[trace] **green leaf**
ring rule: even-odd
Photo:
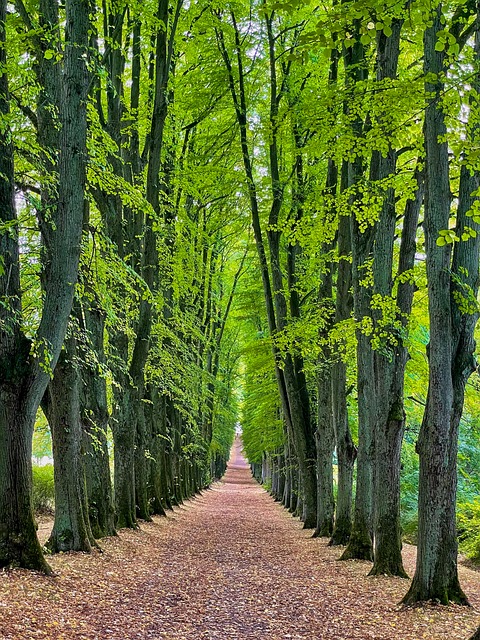
[[[436,242],[437,246],[441,247],[446,245],[447,244],[446,240],[444,236],[441,236],[437,238]]]
[[[55,55],[55,51],[51,49],[47,49],[44,53],[44,57],[47,61],[48,60],[52,59]]]

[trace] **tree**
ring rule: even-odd
[[[268,117],[270,130],[268,145],[268,167],[270,186],[268,225],[266,233],[262,228],[257,181],[253,168],[252,155],[248,138],[248,112],[244,55],[244,49],[235,12],[230,15],[234,39],[234,56],[227,45],[221,22],[222,14],[217,15],[219,22],[215,29],[217,43],[225,68],[227,81],[234,107],[237,124],[239,129],[242,159],[248,191],[254,236],[260,265],[269,329],[272,336],[276,373],[283,414],[298,459],[304,524],[306,528],[316,528],[316,474],[314,433],[310,413],[310,404],[303,365],[302,357],[288,350],[282,355],[275,343],[276,336],[286,329],[288,322],[288,305],[292,315],[297,318],[301,310],[290,306],[295,304],[294,298],[287,299],[282,271],[280,214],[284,203],[285,184],[280,174],[279,138],[279,107],[285,95],[291,68],[289,63],[281,67],[282,77],[278,79],[276,45],[277,39],[274,34],[275,12],[267,10],[264,15],[268,47],[269,97]],[[293,48],[300,34],[294,31]]]
[[[88,6],[81,0],[67,0],[65,8],[66,14],[63,67],[64,81],[61,87],[60,124],[60,159],[58,167],[58,203],[42,226],[45,247],[43,277],[45,292],[40,322],[34,339],[30,340],[24,335],[21,325],[22,312],[19,261],[19,233],[14,198],[13,151],[8,128],[3,129],[1,186],[2,190],[2,221],[5,225],[2,235],[3,273],[1,277],[1,294],[7,305],[2,305],[1,340],[1,359],[0,404],[1,408],[0,433],[4,444],[0,461],[0,564],[4,566],[13,564],[49,572],[37,540],[31,505],[31,445],[35,416],[48,383],[50,374],[58,361],[71,309],[77,276],[84,211],[87,76],[85,56],[79,56],[78,51],[88,51]],[[3,63],[2,68],[2,115],[7,117],[9,110],[8,77]],[[6,7],[3,3],[0,18],[4,44]],[[5,62],[6,49],[2,45],[1,54]]]
[[[376,407],[375,403],[373,357],[369,335],[363,328],[364,323],[372,316],[370,307],[372,294],[368,271],[372,257],[375,228],[375,221],[362,219],[354,209],[361,203],[360,183],[363,177],[365,169],[362,154],[354,152],[354,159],[348,163],[347,174],[347,187],[349,194],[349,203],[352,208],[351,219],[353,310],[356,323],[357,361],[358,424],[359,436],[357,459],[357,478],[353,524],[349,540],[341,559],[345,560],[353,558],[369,560],[373,559],[372,539],[373,495],[373,426]],[[358,98],[358,92],[368,76],[365,46],[360,36],[360,21],[353,21],[354,36],[353,46],[345,48],[344,55],[347,96],[344,109],[347,117],[351,119],[352,132],[355,138],[361,138],[365,133],[366,124],[353,108],[354,101]]]
[[[95,543],[90,525],[82,447],[83,443],[80,402],[81,375],[78,363],[74,359],[77,354],[77,345],[76,326],[71,324],[54,373],[42,403],[44,411],[51,428],[55,486],[55,519],[53,529],[46,546],[53,552],[68,551],[89,551]]]
[[[82,324],[80,328],[84,337],[81,371],[80,405],[83,437],[83,444],[89,522],[92,530],[93,537],[97,539],[115,534],[113,494],[110,473],[107,429],[109,416],[107,393],[105,345],[105,314],[100,305],[96,293],[92,292],[84,297],[81,313]]]
[[[424,39],[427,102],[425,118],[425,239],[430,329],[430,341],[428,346],[429,378],[427,401],[417,447],[420,459],[418,552],[416,569],[412,584],[404,599],[405,604],[434,599],[446,604],[451,601],[466,605],[467,599],[459,584],[457,570],[457,544],[455,513],[458,427],[463,407],[465,385],[474,368],[474,330],[478,317],[476,302],[473,307],[466,300],[476,300],[479,274],[478,254],[479,250],[478,228],[474,225],[472,234],[468,229],[466,217],[474,204],[479,184],[477,168],[462,167],[454,238],[459,238],[453,248],[448,235],[450,211],[450,167],[446,134],[445,114],[441,98],[445,85],[444,77],[447,54],[445,47],[439,46],[444,21],[442,4],[438,4],[432,14],[432,24],[426,28]],[[454,17],[450,32],[454,44],[461,38],[460,25],[455,18],[463,25],[465,16],[462,6]],[[479,60],[478,18],[477,14],[475,62]],[[477,100],[478,75],[472,93],[472,100]],[[470,135],[475,135],[477,123],[471,123]]]

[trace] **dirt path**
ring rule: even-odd
[[[370,564],[362,562],[337,563],[338,549],[327,548],[325,540],[315,540],[253,481],[237,444],[224,481],[176,511],[174,515],[143,525],[140,531],[122,531],[120,537],[102,541],[104,554],[62,554],[50,560],[58,575],[50,578],[20,570],[0,573],[0,640],[49,639],[107,640],[153,639],[272,640],[280,639],[443,640],[466,639],[479,622],[480,596],[480,575],[466,569],[461,570],[462,583],[474,606],[472,610],[459,607],[430,607],[412,610],[401,609],[397,604],[407,588],[408,581],[383,577],[366,578]],[[408,571],[413,572],[414,551],[410,547],[405,554]]]

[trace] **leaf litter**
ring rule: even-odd
[[[398,604],[408,588],[408,580],[383,576],[367,577],[371,564],[359,561],[339,562],[340,549],[329,547],[327,539],[315,539],[252,479],[237,442],[224,480],[178,508],[166,518],[154,518],[153,523],[143,523],[139,530],[122,530],[119,535],[100,541],[103,552],[59,554],[48,559],[56,574],[52,577],[18,569],[0,572],[0,640],[161,640],[262,640],[299,639],[340,640],[467,640],[480,621],[480,574],[461,565],[459,577],[473,607],[428,605],[416,608],[404,608]],[[415,547],[405,546],[404,560],[408,575],[414,575]],[[52,522],[43,522],[38,533],[45,538]]]

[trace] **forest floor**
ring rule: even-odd
[[[122,530],[119,536],[101,541],[103,553],[83,554],[60,554],[49,559],[56,576],[50,577],[21,570],[0,572],[0,640],[95,640],[171,639],[252,640],[300,639],[319,640],[467,640],[480,621],[480,574],[465,567],[460,568],[461,581],[473,608],[434,606],[405,609],[398,604],[408,587],[408,580],[384,577],[366,577],[371,564],[364,562],[338,562],[339,549],[328,547],[326,539],[315,539],[252,479],[237,442],[224,480],[164,518],[143,524],[138,531]],[[406,547],[405,564],[410,576],[414,569],[415,547]]]

